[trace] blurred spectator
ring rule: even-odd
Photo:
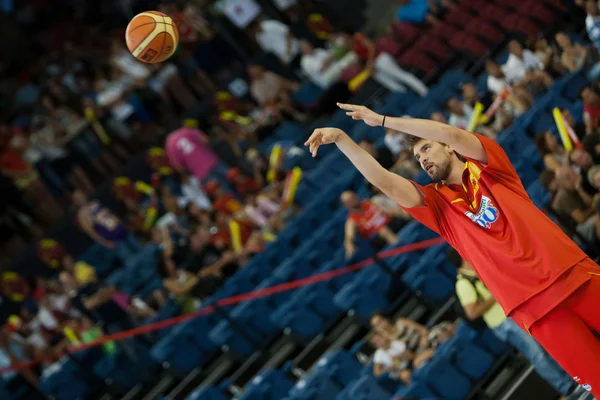
[[[312,82],[323,89],[328,89],[340,81],[343,71],[348,67],[356,63],[358,59],[357,54],[350,53],[338,61],[333,51],[321,48],[315,48],[307,41],[302,40],[301,45],[302,54],[301,61],[301,67],[303,72],[309,79]]]
[[[425,326],[406,318],[397,318],[393,323],[381,313],[376,313],[371,316],[370,323],[373,330],[379,334],[386,337],[391,340],[397,340],[403,342],[408,350],[416,354],[428,348],[429,348],[429,331]]]
[[[587,57],[587,49],[579,43],[573,43],[567,34],[560,32],[555,35],[556,41],[562,52],[561,59],[562,64],[568,72],[577,72],[585,66]]]
[[[397,12],[396,17],[399,21],[417,24],[421,24],[425,22],[432,23],[438,22],[438,18],[443,11],[443,8],[449,8],[454,6],[456,2],[449,0],[443,0],[439,1],[433,0],[397,0],[397,2],[400,6]]]
[[[133,329],[135,327],[131,318],[127,312],[127,307],[128,297],[120,292],[113,286],[103,286],[98,283],[89,283],[84,285],[78,282],[71,272],[66,271],[62,271],[59,276],[60,282],[70,299],[69,301],[72,306],[82,314],[86,316],[96,323],[102,324],[108,333],[115,333],[129,329]]]
[[[396,131],[392,129],[386,128],[384,142],[388,150],[392,153],[394,157],[398,157],[399,154],[406,148],[405,141],[405,136],[400,132]]]
[[[74,158],[68,152],[65,148],[66,144],[72,139],[62,128],[50,120],[41,120],[34,121],[34,125],[30,140],[41,152],[49,163],[51,168],[62,177],[66,178],[71,185],[87,193],[93,189],[93,185],[90,179]]]
[[[207,183],[204,188],[212,203],[212,208],[216,211],[228,216],[233,216],[242,211],[243,207],[241,204],[232,194],[225,191],[218,182],[213,180],[208,182]]]
[[[351,51],[361,60],[361,64],[365,70],[374,72],[373,76],[374,80],[392,92],[401,92],[405,91],[407,86],[421,96],[425,96],[428,92],[428,87],[418,78],[414,75],[402,69],[398,64],[392,55],[384,51],[378,51],[374,42],[361,33],[357,33],[351,36],[346,34],[338,34],[331,39],[337,46],[342,48],[346,51]]]
[[[361,201],[355,193],[350,191],[346,191],[341,196],[341,201],[344,207],[348,209],[349,213],[345,227],[345,234],[344,245],[346,252],[346,257],[350,258],[357,252],[355,241],[357,233],[362,239],[372,240],[381,247],[386,244],[396,244],[398,240],[396,235],[388,226],[392,218],[385,214],[377,207],[372,202],[367,200]],[[383,243],[377,243],[377,238],[383,241]]]
[[[479,278],[470,263],[463,259],[455,250],[451,249],[449,253],[449,258],[458,271],[456,283],[456,294],[468,317],[473,320],[482,317],[487,325],[498,338],[509,343],[521,352],[532,364],[540,375],[553,387],[564,396],[568,396],[574,392],[577,386],[572,379],[533,338],[510,318],[505,316],[502,309],[492,296],[488,289]],[[544,172],[551,174],[550,170]]]
[[[592,156],[586,151],[581,149],[575,149],[569,153],[569,161],[573,166],[577,168],[582,179],[581,185],[583,189],[586,192],[591,195],[598,193],[598,191],[592,186],[588,180],[587,174],[590,169],[594,164]],[[577,182],[577,180],[571,179],[567,179],[572,182]]]
[[[276,56],[283,65],[288,66],[294,69],[298,68],[300,64],[300,44],[297,38],[294,37],[289,27],[281,22],[276,20],[271,19],[259,21],[254,25],[255,37],[258,43],[263,50]]]
[[[283,115],[291,119],[304,120],[306,117],[300,113],[297,106],[290,95],[299,88],[299,84],[283,78],[269,71],[258,65],[249,65],[248,72],[250,78],[251,84],[250,88],[252,96],[263,109],[263,113],[280,120]]]
[[[470,82],[466,82],[461,87],[462,89],[463,103],[473,108],[477,103],[481,103],[484,107],[487,110],[493,102],[493,98],[488,93],[482,94],[478,93],[476,85]],[[511,124],[512,120],[512,113],[510,108],[507,104],[503,104],[498,109],[492,119],[485,125],[495,132],[501,132]]]
[[[552,171],[547,170],[542,172],[540,179],[542,185],[548,189],[552,194],[552,209],[575,226],[585,223],[589,217],[593,215],[596,209],[596,205],[593,198],[581,188],[581,176],[578,176],[579,179],[575,182],[565,180],[557,179],[556,174]]]
[[[242,198],[249,194],[258,194],[262,189],[261,185],[253,178],[245,176],[238,168],[230,168],[227,173],[227,178],[230,183],[233,187],[236,193]]]
[[[543,159],[546,169],[553,171],[557,171],[565,163],[565,159],[567,155],[565,149],[559,144],[555,135],[552,132],[548,131],[547,132],[538,134],[535,137],[535,143],[538,150]]]
[[[590,87],[586,87],[581,91],[580,96],[583,102],[584,106],[583,116],[586,128],[586,134],[591,134],[597,131],[598,126],[600,119],[600,99],[598,95],[595,90]]]
[[[547,39],[543,37],[536,39],[533,45],[534,54],[540,61],[543,70],[547,71],[552,76],[560,76],[564,71],[564,67],[560,59],[560,53],[555,44],[549,44]]]
[[[551,86],[553,82],[552,78],[547,73],[543,71],[543,65],[537,56],[533,52],[528,49],[524,49],[523,45],[516,40],[511,40],[508,45],[509,53],[509,57],[506,63],[502,66],[502,70],[510,84],[526,84],[539,86],[545,88]],[[542,89],[536,87],[534,93]]]
[[[79,228],[83,230],[89,237],[97,243],[109,249],[115,249],[118,254],[124,259],[133,254],[138,250],[136,242],[130,235],[128,230],[121,220],[110,210],[97,201],[90,201],[83,192],[76,190],[72,196],[73,203],[77,209],[77,221]]]
[[[37,388],[39,384],[39,375],[31,368],[24,368],[17,371],[11,371],[2,374],[1,378],[4,382],[6,390],[10,393],[16,393],[20,388],[30,386]],[[3,328],[0,332],[0,368],[5,368],[18,363],[29,361],[21,346],[14,342],[9,341],[7,334]],[[37,393],[29,393],[33,400],[42,399],[44,398]]]
[[[508,79],[503,69],[497,63],[492,60],[488,59],[485,64],[486,72],[488,73],[487,84],[488,90],[497,96],[502,94],[503,91],[510,90],[511,92],[506,101],[512,106],[514,115],[520,115],[529,110],[533,102],[533,98],[527,91],[520,87],[511,87]]]
[[[395,163],[396,159],[390,150],[386,147],[377,147],[375,141],[368,139],[364,139],[359,142],[360,146],[368,152],[371,156],[377,160],[382,167],[389,170]]]
[[[446,101],[446,106],[450,114],[448,121],[449,125],[463,129],[467,129],[469,125],[473,111],[472,107],[454,97],[451,98]]]
[[[210,146],[209,141],[205,134],[197,129],[186,127],[182,127],[170,133],[166,140],[165,149],[172,167],[179,171],[187,170],[197,178],[202,181],[206,180],[210,175],[219,165],[219,159]]]
[[[569,109],[566,108],[561,110],[561,113],[563,117],[564,121],[569,127],[573,129],[573,131],[579,139],[583,141],[586,136],[586,128],[585,123],[578,123],[572,114]]]
[[[600,50],[600,10],[598,2],[595,0],[588,0],[585,5],[587,16],[585,21],[587,33],[590,40],[598,52]]]
[[[446,124],[448,124],[448,119],[440,112],[434,112],[430,115],[430,119],[434,121]]]
[[[411,365],[415,358],[415,354],[407,349],[406,343],[402,341],[390,339],[379,333],[375,333],[370,337],[370,342],[376,349],[373,359],[373,375],[377,377],[383,374],[388,374],[390,378],[403,381],[406,385],[410,384],[411,370],[410,372]]]
[[[23,157],[20,151],[12,147],[10,134],[7,127],[0,126],[0,171],[3,175],[11,178],[16,186],[22,193],[24,200],[30,202],[35,205],[36,210],[47,224],[52,224],[62,217],[64,213],[51,194],[48,189],[41,181],[38,173]]]

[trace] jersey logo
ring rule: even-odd
[[[465,212],[465,215],[475,223],[479,225],[484,228],[489,229],[493,223],[497,222],[499,215],[499,210],[493,206],[491,201],[487,196],[482,196],[479,209],[477,213],[475,214],[469,211]]]

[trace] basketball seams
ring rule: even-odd
[[[173,53],[178,41],[178,34],[176,26],[171,18],[167,15],[160,13],[151,11],[138,14],[129,24],[127,33],[127,42],[131,52],[139,61],[153,63],[162,61],[166,59]],[[139,32],[131,37],[129,35],[141,27],[146,26],[149,30],[151,25],[155,25],[153,29],[147,33],[145,31]],[[135,23],[137,17],[142,17],[143,23],[130,30],[129,26]],[[142,41],[135,46],[131,45],[136,43],[133,40],[137,41],[143,37]],[[159,46],[160,35],[164,35],[162,42]],[[149,19],[153,20],[153,22],[145,22]]]

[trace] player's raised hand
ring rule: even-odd
[[[306,141],[304,145],[309,147],[309,150],[314,158],[320,145],[330,144],[338,141],[344,134],[342,130],[335,128],[320,128],[315,130],[308,140]]]
[[[360,120],[364,121],[367,125],[375,127],[376,126],[381,126],[383,122],[383,116],[374,112],[365,106],[337,103],[338,107],[342,109],[347,111],[347,115],[352,117],[352,119],[356,120]]]

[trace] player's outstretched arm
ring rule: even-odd
[[[407,208],[417,207],[423,205],[424,201],[423,197],[419,190],[408,180],[385,169],[366,151],[357,144],[345,133],[339,129],[335,128],[322,128],[314,131],[310,138],[306,141],[305,146],[309,146],[312,156],[316,156],[319,146],[327,144],[335,143],[367,180],[400,205]]]
[[[484,164],[488,162],[487,152],[477,137],[468,131],[445,124],[434,121],[421,119],[405,118],[385,117],[385,127],[425,139],[443,143],[449,145],[458,153],[464,156],[478,161]],[[376,113],[364,106],[337,103],[340,108],[347,111],[347,115],[351,116],[355,120],[361,120],[370,126],[384,126],[384,116]]]

